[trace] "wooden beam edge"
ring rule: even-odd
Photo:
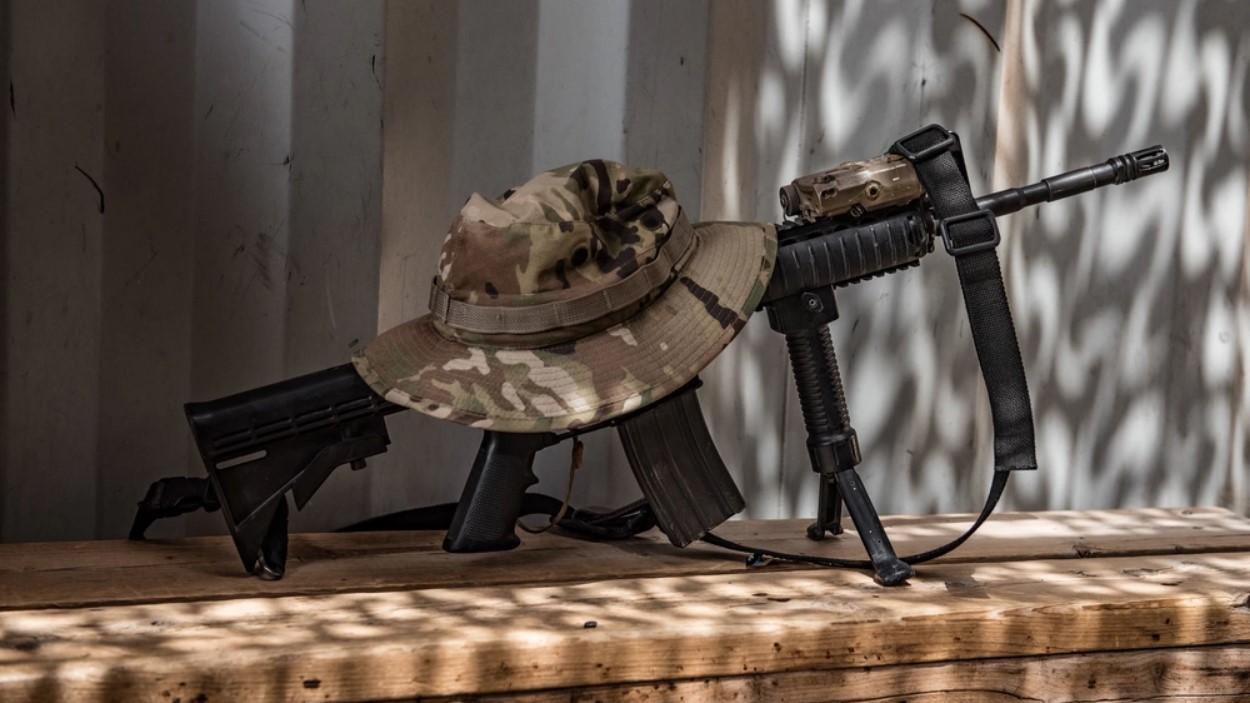
[[[1002,703],[1022,700],[1073,703],[1106,703],[1110,701],[1243,701],[1250,697],[1250,645],[1215,645],[1059,655],[996,658],[825,670],[809,670],[716,678],[705,677],[512,693],[490,693],[473,696],[474,703],[692,703],[707,702],[768,703],[782,699],[788,703],[830,703],[836,701],[880,701],[904,699],[910,703],[944,703],[956,695],[961,703]],[[421,703],[453,703],[466,701],[464,696],[423,698]]]
[[[990,658],[1056,655],[1200,645],[1250,644],[1249,565],[1243,553],[1194,558],[1092,559],[1073,572],[1067,562],[933,567],[926,581],[905,589],[884,589],[846,580],[851,575],[784,572],[712,577],[686,577],[523,589],[499,587],[306,598],[256,599],[196,606],[169,604],[62,612],[36,611],[0,614],[0,699],[16,699],[51,686],[75,700],[127,700],[192,680],[213,699],[299,698],[306,681],[317,679],[319,694],[341,699],[377,699],[642,683],[660,680],[755,675]],[[42,642],[38,632],[58,634]]]

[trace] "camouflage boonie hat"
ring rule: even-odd
[[[431,313],[383,333],[354,356],[355,367],[372,388],[389,401],[443,419],[494,431],[539,432],[593,424],[653,403],[689,382],[735,337],[762,298],[776,255],[776,229],[768,223],[688,223],[668,179],[660,172],[627,168],[611,161],[592,160],[547,171],[496,200],[474,193],[453,223],[442,250],[431,293]]]

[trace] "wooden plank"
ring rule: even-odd
[[[230,598],[251,595],[281,596],[467,585],[542,584],[618,578],[745,572],[747,568],[738,556],[706,545],[676,549],[656,531],[626,542],[587,542],[553,534],[524,535],[522,547],[513,552],[466,555],[444,553],[441,532],[291,535],[291,567],[282,581],[263,581],[245,575],[229,540],[221,537],[141,543],[125,541],[0,545],[0,609],[57,607]],[[1039,513],[1008,513],[994,516],[970,542],[943,560],[952,563],[1250,550],[1250,521],[1218,508],[1195,508]],[[862,548],[853,533],[818,544],[802,539],[804,521],[736,521],[724,524],[716,533],[751,545],[841,557],[861,557]],[[969,516],[885,517],[884,521],[899,549],[909,553],[926,550],[952,538],[966,527]],[[774,569],[807,568],[780,564]],[[860,581],[869,582],[867,574],[855,574]]]
[[[835,703],[839,702],[908,703],[1017,703],[1021,701],[1046,701],[1050,703],[1114,703],[1118,701],[1185,703],[1240,702],[1250,699],[1250,646],[1229,646],[1014,658],[818,671],[807,671],[619,686],[598,686],[518,694],[502,694],[472,697],[474,703],[689,703],[732,701],[739,703]],[[425,703],[456,703],[469,700],[461,695],[447,698],[421,699]]]
[[[908,588],[885,589],[849,572],[757,570],[749,573],[620,580],[548,586],[477,587],[73,609],[0,612],[0,698],[7,701],[54,694],[68,700],[157,700],[183,682],[190,700],[364,700],[513,691],[1002,657],[1250,643],[1250,561],[1244,553],[934,565]]]

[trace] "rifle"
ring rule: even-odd
[[[746,506],[708,432],[695,393],[699,379],[653,405],[598,425],[556,433],[517,434],[486,431],[458,504],[420,510],[407,525],[449,527],[443,548],[454,553],[511,549],[520,542],[513,529],[520,514],[559,512],[550,499],[525,493],[534,482],[533,455],[565,439],[610,426],[616,427],[645,500],[609,514],[574,510],[558,522],[561,527],[597,537],[624,537],[658,525],[673,544],[682,548],[697,539],[750,554],[752,563],[767,557],[821,565],[871,569],[882,584],[895,585],[913,576],[912,565],[949,552],[968,538],[992,512],[1012,470],[1036,468],[1027,388],[994,251],[1000,239],[994,216],[1164,171],[1170,165],[1165,150],[1156,146],[1017,188],[972,199],[958,136],[934,124],[897,141],[889,154],[800,178],[780,190],[782,209],[795,220],[778,225],[779,246],[776,266],[762,302],[772,328],[785,336],[806,429],[810,463],[821,479],[817,520],[806,531],[814,541],[841,532],[841,506],[845,504],[870,561],[827,559],[752,548],[715,537],[710,530]],[[952,543],[923,554],[898,558],[855,468],[860,461],[858,441],[850,421],[828,324],[838,318],[834,289],[919,265],[939,237],[957,263],[994,418],[996,470],[990,497],[976,523]],[[286,563],[287,492],[301,510],[332,471],[345,463],[358,470],[390,444],[384,417],[404,409],[377,396],[348,364],[209,402],[186,404],[186,414],[208,475],[208,481],[178,477],[155,482],[140,505],[130,537],[139,540],[153,520],[199,509],[222,510],[245,569],[266,578],[281,578]]]

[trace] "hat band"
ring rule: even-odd
[[[696,239],[693,229],[683,211],[679,211],[667,242],[659,248],[656,257],[626,278],[581,297],[530,306],[483,306],[452,299],[436,278],[431,289],[430,308],[434,317],[446,325],[458,331],[482,334],[533,334],[588,323],[635,304],[669,281],[685,262],[694,247]]]

